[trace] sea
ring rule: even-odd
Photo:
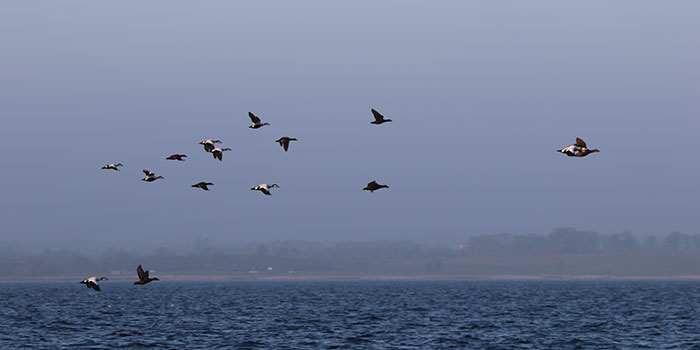
[[[700,349],[700,281],[686,280],[368,280],[218,281],[158,281],[139,286],[129,281],[100,281],[102,292],[96,292],[75,281],[0,282],[0,349]]]

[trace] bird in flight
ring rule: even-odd
[[[266,125],[270,125],[270,124],[266,122],[264,123],[261,122],[261,119],[252,113],[250,112],[248,112],[248,114],[252,122],[252,125],[248,128],[256,129]]]
[[[233,150],[230,148],[215,148],[210,152],[212,153],[214,158],[219,160],[222,161],[223,153],[223,152]]]
[[[101,291],[98,282],[102,280],[109,280],[105,277],[101,277],[99,278],[95,277],[91,277],[89,278],[84,280],[78,283],[85,284],[86,284],[86,287],[92,289],[96,291]]]
[[[182,159],[187,157],[187,155],[183,154],[174,154],[166,158],[168,160],[174,160],[183,161],[186,159]]]
[[[114,164],[113,162],[102,167],[101,169],[108,169],[112,170],[119,171],[119,167],[123,166],[123,164],[121,163]]]
[[[133,283],[136,285],[146,284],[150,282],[156,280],[160,280],[157,277],[151,278],[149,276],[149,272],[147,269],[145,272],[140,264],[137,268],[137,273],[139,280]]]
[[[570,157],[584,157],[590,153],[601,152],[597,149],[592,150],[587,148],[586,142],[580,138],[576,137],[576,143],[563,148],[556,151],[562,153]]]
[[[191,186],[192,187],[196,188],[200,188],[203,190],[207,191],[209,190],[207,186],[215,185],[213,183],[207,182],[200,182]]]
[[[164,179],[164,177],[162,176],[157,176],[152,172],[148,170],[144,169],[142,171],[147,175],[141,181],[152,182],[158,179]]]
[[[385,119],[384,116],[374,109],[371,109],[371,111],[374,116],[375,120],[369,123],[379,125],[386,122],[392,122],[392,120],[390,119]]]
[[[362,190],[368,190],[373,193],[376,190],[378,190],[382,188],[389,188],[389,186],[387,185],[383,185],[379,184],[375,181],[373,181],[367,184],[367,186]]]
[[[216,140],[206,139],[208,140],[201,141],[199,144],[203,145],[206,152],[212,152],[212,151],[215,147],[215,145],[213,144],[220,143],[222,142],[220,140]]]
[[[268,187],[268,185],[266,184],[261,184],[250,189],[260,191],[266,195],[271,195],[269,189],[275,188],[279,188],[280,187],[276,184],[273,184]]]
[[[285,152],[287,152],[289,146],[289,142],[292,141],[297,141],[297,139],[295,138],[285,137],[281,137],[281,138],[275,141],[276,143],[277,141],[280,145],[280,146],[284,148]]]

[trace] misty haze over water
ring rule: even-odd
[[[602,234],[592,231],[581,231],[571,228],[558,228],[546,235],[529,234],[525,235],[500,234],[472,236],[458,246],[433,246],[406,241],[350,241],[331,243],[316,243],[308,241],[277,241],[226,246],[218,245],[205,238],[198,237],[191,248],[179,251],[163,247],[151,251],[120,249],[110,249],[96,253],[87,253],[76,250],[48,250],[41,252],[26,252],[6,247],[0,257],[0,278],[12,279],[21,278],[74,276],[77,270],[84,274],[108,274],[113,278],[131,278],[134,274],[134,262],[148,266],[156,274],[196,278],[210,276],[258,278],[308,276],[330,277],[339,276],[492,276],[497,275],[548,276],[633,276],[660,277],[700,275],[700,234],[690,235],[674,232],[662,237],[651,236],[641,239],[628,232],[613,234]]]

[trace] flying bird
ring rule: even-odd
[[[174,154],[166,158],[166,160],[173,160],[184,161],[184,159],[182,159],[187,157],[187,155],[183,154]]]
[[[248,114],[252,122],[252,125],[248,128],[256,129],[266,125],[270,125],[268,122],[262,123],[260,118],[254,115],[253,113],[249,112],[248,113]]]
[[[149,276],[149,272],[147,269],[145,272],[140,264],[137,268],[137,272],[139,279],[138,281],[134,282],[134,285],[137,285],[146,284],[150,282],[156,280],[160,280],[157,277],[151,278]]]
[[[162,176],[157,176],[149,170],[144,169],[142,170],[146,175],[147,176],[140,180],[143,180],[141,181],[152,182],[158,179],[164,179],[164,177]]]
[[[285,137],[281,137],[281,138],[275,141],[276,143],[277,141],[280,145],[280,146],[284,148],[285,152],[287,152],[289,146],[289,142],[292,141],[297,141],[297,139],[295,138]]]
[[[213,144],[220,143],[222,142],[220,140],[216,140],[206,139],[208,140],[201,141],[199,144],[203,145],[206,152],[212,152],[212,151],[215,147],[215,145]]]
[[[198,183],[193,185],[190,187],[199,188],[200,188],[206,191],[208,191],[209,190],[207,186],[214,185],[213,183],[207,182],[200,182]]]
[[[373,193],[376,190],[378,190],[382,188],[389,188],[389,186],[387,185],[383,185],[379,184],[375,181],[373,181],[367,184],[367,186],[362,190],[368,190]]]
[[[120,167],[124,165],[121,163],[119,163],[115,164],[111,163],[102,167],[101,169],[109,169],[117,171],[119,171],[119,167]]]
[[[392,122],[392,120],[390,119],[385,119],[384,116],[374,109],[371,109],[372,114],[373,113],[375,120],[370,123],[373,124],[379,125],[386,122]]]
[[[269,189],[275,188],[279,188],[280,187],[276,184],[273,184],[268,187],[268,185],[266,184],[261,184],[257,186],[250,189],[260,191],[266,195],[271,195]]]
[[[230,148],[215,148],[210,152],[212,153],[214,158],[219,160],[222,161],[223,153],[223,152],[233,150]]]
[[[88,288],[94,289],[96,291],[101,291],[98,282],[102,280],[109,280],[105,277],[101,277],[99,278],[95,277],[91,277],[89,278],[84,280],[78,283],[85,284],[86,284],[87,289]]]
[[[570,157],[583,157],[591,153],[600,152],[598,149],[591,150],[587,148],[586,142],[582,140],[583,139],[576,137],[576,143],[556,151],[562,153],[563,153]]]

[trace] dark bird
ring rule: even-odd
[[[260,191],[266,195],[271,195],[269,189],[275,188],[279,188],[280,187],[276,184],[273,184],[268,187],[268,185],[266,184],[261,184],[257,186],[250,189]]]
[[[110,169],[112,170],[119,171],[118,167],[124,166],[122,165],[124,164],[120,163],[115,164],[111,163],[102,167],[101,169]]]
[[[600,152],[598,149],[593,149],[593,150],[585,148],[583,149],[574,156],[579,157],[584,157],[591,153]]]
[[[156,280],[160,280],[157,277],[151,278],[149,276],[149,271],[144,271],[141,265],[140,264],[137,268],[137,272],[139,279],[138,281],[134,282],[134,285],[137,285],[146,284],[150,282]]]
[[[368,184],[363,190],[368,190],[373,193],[376,190],[378,190],[382,188],[389,188],[389,186],[385,185],[378,184],[376,181],[373,181],[369,183]]]
[[[89,278],[84,280],[78,283],[86,284],[86,287],[89,288],[93,289],[96,291],[101,291],[99,285],[98,286],[98,281],[105,280],[109,280],[105,277],[101,277],[99,278],[95,277],[91,277]]]
[[[266,123],[261,123],[261,119],[250,112],[248,112],[248,114],[252,122],[252,125],[248,127],[251,128],[256,129],[266,125],[270,125],[269,123],[265,122]]]
[[[275,141],[276,143],[277,141],[280,145],[280,146],[284,148],[285,152],[287,152],[289,146],[289,142],[292,141],[297,141],[297,139],[296,138],[282,137],[281,138]]]
[[[392,120],[390,119],[385,119],[384,116],[374,109],[371,109],[372,114],[373,113],[375,120],[370,123],[378,125],[387,122],[392,122]]]
[[[215,145],[213,144],[220,143],[222,142],[220,140],[216,140],[206,139],[208,140],[201,141],[199,144],[203,145],[206,152],[211,152],[215,147]]]
[[[227,151],[231,151],[233,149],[227,148],[215,148],[210,152],[212,153],[214,158],[219,160],[222,161],[223,153],[223,152]]]
[[[174,154],[166,158],[168,160],[173,160],[184,161],[184,159],[182,159],[187,157],[187,155],[183,154]]]
[[[148,170],[144,169],[142,170],[146,175],[147,176],[140,180],[143,180],[141,181],[152,182],[158,179],[164,179],[164,177],[162,176],[154,176],[156,175]]]
[[[193,185],[190,187],[199,188],[200,188],[206,191],[208,191],[209,190],[207,186],[214,185],[213,183],[205,182],[200,182],[198,183]]]

